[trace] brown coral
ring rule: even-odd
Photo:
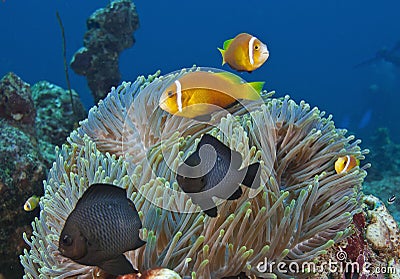
[[[374,196],[371,195],[365,198],[365,203],[373,208],[368,211],[368,217],[370,218],[370,222],[367,227],[366,234],[366,238],[372,245],[373,249],[377,250],[377,251],[391,254],[394,257],[400,258],[400,230],[396,222],[386,208],[386,206]]]

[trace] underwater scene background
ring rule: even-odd
[[[351,203],[342,211],[353,215],[352,223],[335,222],[335,233],[343,232],[341,236],[320,232],[326,242],[317,247],[287,239],[289,245],[273,251],[272,246],[259,248],[259,255],[266,252],[272,259],[299,262],[307,260],[324,261],[344,250],[348,259],[358,263],[371,262],[376,266],[395,267],[397,273],[329,272],[315,278],[400,278],[399,250],[400,194],[400,127],[398,123],[398,112],[400,97],[400,53],[399,2],[394,0],[382,1],[220,1],[38,1],[4,0],[0,2],[0,33],[2,38],[0,46],[0,127],[0,278],[36,278],[40,274],[46,278],[77,278],[86,278],[92,270],[79,265],[81,273],[71,272],[79,268],[68,262],[62,269],[56,243],[67,213],[57,219],[48,212],[59,206],[54,184],[70,185],[66,178],[56,172],[64,162],[72,163],[63,173],[81,176],[74,163],[79,159],[88,160],[84,152],[100,152],[95,165],[122,165],[118,156],[123,156],[124,150],[112,150],[105,134],[96,132],[102,126],[100,118],[113,108],[121,109],[120,119],[133,101],[123,94],[133,95],[143,107],[156,110],[156,116],[168,118],[167,113],[158,108],[154,99],[166,83],[178,77],[169,73],[194,66],[217,68],[234,73],[247,82],[265,81],[264,89],[275,94],[262,96],[263,103],[270,104],[270,120],[282,121],[276,111],[285,107],[298,109],[288,123],[299,123],[308,116],[306,106],[291,104],[286,96],[298,104],[303,100],[319,110],[309,129],[326,127],[326,137],[342,143],[341,147],[321,144],[335,156],[314,168],[309,167],[298,180],[281,176],[275,200],[271,197],[270,204],[282,203],[283,211],[269,221],[268,226],[278,227],[290,202],[285,202],[284,183],[296,181],[299,192],[291,193],[288,199],[301,200],[300,188],[311,181],[314,176],[320,176],[321,185],[331,185],[327,181],[335,180],[334,163],[344,150],[362,160],[352,179],[340,180],[357,194],[351,196],[345,189],[342,195],[358,201],[364,217]],[[225,41],[243,32],[250,33],[267,45],[270,57],[260,68],[251,72],[238,72],[223,64],[218,48],[222,48]],[[176,270],[182,277],[189,274],[190,268],[198,270],[198,278],[245,278],[245,274],[267,278],[249,271],[257,260],[245,253],[247,262],[233,274],[221,269],[216,273],[203,271],[205,255],[184,266],[177,262],[185,257],[172,256],[168,268]],[[81,183],[64,212],[70,212],[89,182],[108,182],[124,186],[135,203],[141,203],[141,210],[148,207],[122,177],[138,173],[139,169],[124,167],[117,171],[109,168],[108,180],[94,175]],[[150,268],[167,262],[162,251],[172,243],[158,241],[155,250],[138,250],[128,255],[134,265]],[[93,47],[91,59],[98,59],[98,67],[88,74],[85,55],[75,68],[69,63],[84,44]],[[123,81],[132,82],[143,75],[132,87],[124,85],[111,93],[121,103],[115,104],[110,96],[83,125],[77,124],[88,117],[88,111]],[[280,171],[280,154],[271,157],[241,150],[244,162],[253,163],[259,160],[277,162],[276,173]],[[152,138],[145,142],[146,149],[157,145],[158,134],[145,124],[145,111],[132,113]],[[346,136],[340,130],[336,135],[324,119],[331,115],[336,129],[348,129]],[[120,10],[107,9],[113,2],[135,3]],[[193,149],[186,140],[177,148],[187,156]],[[47,249],[31,239],[32,232],[42,236]],[[201,127],[192,136],[207,132],[216,136],[219,132]],[[286,226],[294,229],[293,238],[300,237],[294,220]],[[260,179],[268,185],[276,185],[264,172]],[[138,187],[154,183],[142,178],[137,180]],[[151,253],[154,265],[140,259]],[[237,128],[242,125],[247,133],[246,121],[230,124]],[[312,275],[294,272],[294,278],[305,278]],[[326,218],[322,210],[309,219]],[[289,277],[274,270],[267,276]],[[362,141],[354,143],[344,139],[351,135]],[[236,145],[225,138],[225,144],[234,150]],[[235,212],[239,212],[243,198],[239,198]],[[54,226],[43,225],[44,218],[48,218]],[[66,80],[64,65],[68,65],[69,81]],[[249,142],[255,144],[260,137],[249,137]],[[159,175],[173,184],[169,174]],[[108,24],[114,25],[105,31],[99,27]],[[114,123],[103,124],[111,132]],[[145,228],[151,218],[142,217]],[[246,114],[240,111],[233,112],[246,119]],[[170,133],[171,145],[176,144],[174,136]],[[68,138],[70,147],[61,148]],[[306,247],[307,252],[291,251]],[[309,221],[310,231],[314,231],[313,222]],[[155,96],[146,98],[142,91]],[[317,195],[329,196],[328,190]],[[182,222],[199,222],[194,218]],[[81,73],[91,75],[88,81]],[[94,96],[93,87],[101,93]],[[68,85],[75,91],[70,96]],[[42,234],[52,235],[48,241]],[[99,278],[114,278],[99,274]],[[145,91],[146,86],[157,89]],[[224,225],[213,222],[216,228]],[[50,255],[55,259],[42,260]],[[135,168],[140,160],[133,160]],[[36,225],[30,226],[37,216]],[[262,209],[250,207],[255,212]],[[39,205],[37,197],[43,197]]]

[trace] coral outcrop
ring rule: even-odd
[[[47,166],[55,160],[55,156],[54,152],[55,146],[60,146],[64,143],[66,138],[73,129],[77,127],[80,120],[84,119],[87,114],[78,94],[72,89],[72,93],[75,111],[72,108],[69,91],[46,81],[39,81],[31,87],[32,96],[36,109],[36,113],[37,115],[35,123],[39,145],[42,154],[47,154],[44,157]]]
[[[36,114],[36,112],[31,94],[30,85],[26,83],[14,73],[10,72],[3,77],[0,81],[0,118],[6,119],[8,123],[21,128],[33,135],[35,134],[34,125]]]
[[[370,221],[366,229],[366,238],[371,244],[373,249],[380,253],[384,253],[398,260],[400,259],[400,230],[398,225],[392,216],[391,216],[386,207],[380,200],[373,196],[369,196],[365,198],[365,202],[368,206],[367,214]]]
[[[313,275],[306,270],[296,272],[288,267],[311,261],[351,233],[350,225],[355,214],[361,212],[361,185],[366,174],[363,165],[338,175],[334,170],[334,163],[340,155],[352,154],[362,161],[367,150],[362,151],[353,136],[345,136],[347,131],[335,128],[333,121],[317,108],[312,108],[303,101],[297,104],[287,96],[278,99],[272,98],[272,93],[263,92],[261,102],[245,102],[230,109],[230,114],[223,110],[213,114],[211,122],[206,123],[170,115],[158,107],[159,98],[164,88],[188,70],[183,70],[179,73],[162,76],[139,77],[134,83],[124,83],[117,88],[113,88],[107,98],[90,110],[88,118],[69,138],[67,144],[57,151],[57,158],[44,185],[45,195],[40,202],[42,209],[39,217],[33,224],[34,236],[24,238],[30,247],[20,258],[25,270],[25,277],[90,278],[95,267],[81,265],[61,256],[57,250],[59,235],[67,217],[86,188],[93,183],[104,182],[111,183],[127,189],[128,196],[136,205],[143,224],[141,236],[147,243],[143,248],[125,253],[133,265],[141,271],[161,266],[173,269],[183,277],[208,278],[220,278],[244,274],[261,277],[304,278]],[[211,134],[242,155],[244,165],[261,161],[261,185],[256,189],[246,189],[241,198],[235,201],[219,201],[217,218],[209,218],[181,191],[175,180],[177,167],[195,150],[196,144],[204,133]]]
[[[31,212],[24,212],[23,207],[26,200],[33,195],[41,196],[44,192],[42,185],[43,181],[46,177],[46,173],[54,159],[54,144],[62,144],[69,133],[73,128],[73,122],[80,120],[68,112],[69,106],[64,102],[69,99],[69,95],[58,87],[45,82],[41,82],[31,87],[31,86],[13,73],[9,73],[1,79],[0,84],[0,205],[0,274],[5,278],[22,278],[22,268],[17,257],[26,246],[22,237],[22,232],[31,232],[30,223],[39,212],[39,208]],[[53,130],[47,128],[49,123],[56,123]],[[83,109],[80,99],[76,94],[76,102]],[[62,129],[62,133],[52,133],[58,129]],[[85,118],[83,112],[80,117]],[[52,137],[53,141],[48,137]]]
[[[96,11],[87,19],[87,31],[84,36],[84,46],[75,53],[70,63],[71,67],[77,74],[86,76],[89,88],[90,88],[96,103],[107,95],[112,86],[116,86],[120,83],[121,77],[119,69],[119,55],[123,50],[131,47],[135,42],[132,34],[139,26],[139,20],[134,3],[130,0],[114,0],[107,7]]]
[[[4,119],[0,119],[0,209],[0,271],[6,276],[12,275],[16,278],[22,276],[22,271],[17,259],[19,254],[25,246],[21,236],[24,231],[30,232],[31,230],[29,225],[39,210],[27,213],[23,210],[23,206],[26,199],[34,194],[39,195],[43,195],[42,181],[46,178],[45,174],[46,168],[42,160],[37,144],[30,135],[18,128],[8,124]]]
[[[399,246],[400,236],[400,229],[386,208],[383,202],[372,195],[363,196],[363,211],[353,216],[353,224],[352,222],[353,233],[347,238],[328,249],[327,254],[319,257],[315,266],[319,267],[327,263],[332,263],[331,267],[326,269],[314,278],[323,279],[339,279],[350,278],[371,279],[400,278],[400,250]]]

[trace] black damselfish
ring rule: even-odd
[[[260,164],[257,162],[239,170],[242,163],[242,158],[241,154],[231,149],[225,145],[216,138],[208,134],[204,134],[201,139],[194,153],[190,155],[178,169],[177,177],[176,178],[179,185],[182,190],[189,195],[194,203],[199,205],[204,212],[211,217],[216,217],[218,213],[217,208],[212,198],[213,196],[227,200],[234,200],[240,198],[242,194],[242,190],[239,184],[252,188],[256,188],[260,186]]]
[[[137,211],[133,202],[126,197],[126,190],[116,186],[108,184],[94,184],[89,187],[78,201],[74,210],[71,212],[66,221],[59,240],[59,250],[63,256],[67,257],[78,263],[91,266],[97,266],[112,275],[121,275],[137,272],[123,254],[126,251],[137,249],[146,243],[139,238],[139,230],[143,227]]]

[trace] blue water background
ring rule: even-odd
[[[135,1],[140,21],[140,28],[134,34],[136,41],[135,45],[121,54],[120,63],[123,80],[132,81],[139,75],[147,75],[161,69],[163,74],[195,64],[200,66],[221,67],[221,58],[217,48],[222,46],[223,42],[241,32],[247,32],[255,35],[268,45],[270,57],[266,64],[251,74],[241,73],[242,77],[248,81],[265,80],[267,90],[276,90],[277,97],[288,94],[297,101],[304,100],[334,116],[336,126],[348,129],[357,136],[367,140],[378,127],[388,127],[393,140],[400,143],[400,129],[398,123],[398,116],[400,96],[400,69],[387,62],[379,61],[368,66],[355,69],[354,65],[374,56],[376,52],[384,47],[391,48],[400,40],[400,2],[396,0],[380,1],[364,0],[351,1],[347,0],[325,1],[316,0],[302,1],[295,0],[279,1],[216,1],[204,0],[200,1]],[[61,33],[55,15],[58,9],[64,23],[67,43],[67,56],[69,61],[75,51],[82,46],[87,19],[92,12],[107,5],[109,1],[63,1],[1,0],[0,5],[0,76],[12,71],[31,84],[41,80],[47,80],[66,88],[66,84],[63,66]],[[94,104],[84,77],[75,75],[70,69],[71,86],[78,91],[87,109]]]

